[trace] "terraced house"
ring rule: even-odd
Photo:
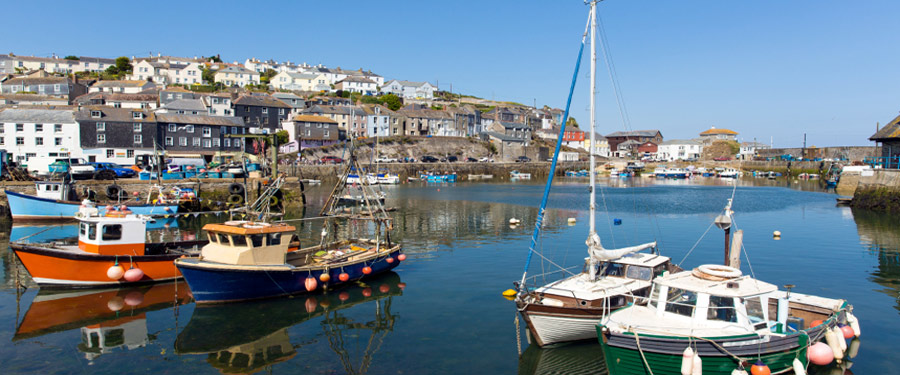
[[[281,129],[281,122],[287,119],[291,114],[291,106],[269,95],[254,95],[242,95],[234,101],[234,116],[241,118],[244,124],[249,128],[255,128],[266,129],[273,133]]]
[[[65,157],[82,157],[82,150],[79,143],[79,130],[72,109],[5,109],[0,114],[0,148],[5,149],[13,160],[19,163],[27,165],[29,169],[41,172],[48,172],[48,167],[56,158]]]
[[[241,66],[228,66],[216,72],[214,76],[214,80],[216,83],[220,83],[228,87],[244,87],[248,85],[260,85],[260,73],[252,70],[247,69]]]
[[[134,164],[136,155],[151,155],[154,150],[154,143],[157,131],[155,115],[149,110],[130,108],[115,108],[107,106],[87,106],[75,111],[75,119],[78,124],[80,141],[79,143],[83,156],[91,162],[109,162],[121,164]]]
[[[246,134],[247,130],[241,118],[236,117],[156,113],[157,137],[161,142],[168,155],[184,157],[204,157],[209,163],[213,156],[219,153],[233,153],[243,151],[244,139],[225,137],[229,134]]]
[[[23,77],[13,78],[1,83],[0,84],[0,94],[14,94],[19,93],[43,95],[55,97],[66,98],[70,103],[77,97],[87,93],[87,87],[83,84],[75,80],[66,77],[44,76],[36,77]]]

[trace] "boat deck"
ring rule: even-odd
[[[649,281],[608,276],[602,277],[595,281],[590,281],[588,274],[582,273],[549,284],[536,289],[536,292],[548,295],[553,295],[584,300],[593,300],[620,295],[629,295],[637,290],[650,287],[651,282]]]

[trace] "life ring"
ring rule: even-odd
[[[119,195],[122,190],[118,185],[113,184],[106,187],[106,193],[107,197],[111,199],[115,199],[119,197]]]
[[[243,185],[238,183],[232,183],[229,187],[228,189],[230,194],[237,195],[243,195],[245,191],[245,189]]]
[[[741,270],[730,266],[708,264],[706,265],[701,265],[697,267],[697,270],[705,274],[716,277],[725,279],[729,279],[733,278],[740,277],[742,274]]]
[[[234,194],[233,194],[228,197],[227,202],[232,205],[239,205],[243,203],[244,199],[242,195]]]
[[[247,221],[242,221],[237,220],[233,221],[227,221],[223,224],[225,225],[232,226],[238,226],[242,224],[247,223]]]
[[[242,225],[243,228],[250,229],[260,229],[265,228],[270,226],[272,225],[268,223],[258,222],[247,222]]]

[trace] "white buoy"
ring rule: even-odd
[[[732,371],[731,375],[748,375],[747,371],[741,368],[740,368]]]
[[[511,225],[515,225],[520,223],[520,220],[515,218],[510,218],[509,220],[509,224]]]
[[[807,373],[805,367],[801,361],[797,358],[796,357],[793,361],[792,365],[793,369],[795,375],[806,375]]]
[[[849,324],[853,330],[856,337],[859,338],[861,333],[860,328],[859,322],[858,320],[853,314],[848,312],[847,315],[847,319]]]
[[[860,345],[860,340],[855,338],[850,342],[848,350],[848,357],[852,359],[853,358],[855,358],[858,354],[859,349]]]
[[[773,232],[773,236],[776,237],[781,237],[781,232],[777,230]]]
[[[835,332],[830,329],[826,328],[825,332],[825,336],[826,342],[831,349],[834,355],[835,360],[839,362],[843,359],[843,352],[839,343],[838,342],[838,337]]]
[[[702,375],[702,360],[700,357],[699,353],[694,353],[692,361],[692,370],[691,375]]]
[[[568,220],[567,220],[569,224],[573,224],[576,223],[576,218],[572,217],[574,218],[568,218]]]
[[[841,351],[844,352],[846,351],[847,347],[846,339],[844,339],[843,333],[839,326],[835,326],[831,328],[834,333],[841,348]]]
[[[692,371],[693,361],[693,351],[689,346],[684,350],[682,359],[681,370],[681,375],[691,375]]]

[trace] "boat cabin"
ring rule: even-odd
[[[70,197],[74,198],[74,194],[69,183],[61,181],[35,181],[36,196],[40,198],[65,201],[69,200]]]
[[[292,235],[296,228],[285,224],[275,224],[247,221],[230,221],[222,224],[208,224],[203,227],[209,238],[209,244],[203,247],[201,253],[201,258],[207,261],[236,265],[282,265],[286,263],[285,255],[288,251]]]
[[[103,255],[128,255],[141,256],[145,255],[147,218],[134,215],[129,215],[124,213],[120,215],[104,216],[94,216],[78,215],[79,226],[78,247],[83,251]]]
[[[596,274],[600,277],[620,277],[630,279],[649,281],[655,276],[661,275],[665,271],[671,271],[669,268],[669,258],[657,254],[641,253],[632,253],[611,261],[601,262],[597,264]],[[585,263],[589,265],[590,261]]]
[[[742,332],[753,332],[782,334],[806,328],[803,317],[789,316],[789,308],[794,296],[777,290],[777,286],[742,275],[733,268],[730,274],[713,270],[717,275],[711,276],[701,267],[692,271],[686,271],[662,276],[655,280],[648,307],[655,310],[656,316],[672,323],[669,328],[701,329],[705,328],[726,329],[736,329]],[[797,297],[810,297],[804,295],[796,294]]]

